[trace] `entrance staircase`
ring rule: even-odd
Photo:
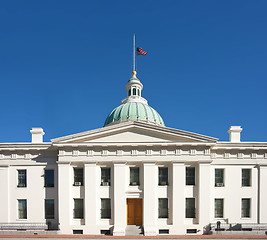
[[[143,226],[131,225],[127,225],[125,233],[126,236],[138,236],[143,235]]]

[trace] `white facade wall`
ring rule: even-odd
[[[58,227],[60,234],[72,234],[74,230],[82,230],[84,234],[100,234],[101,230],[107,230],[112,229],[114,235],[125,235],[127,224],[127,198],[133,198],[142,199],[143,209],[143,226],[145,235],[158,235],[160,230],[168,230],[170,234],[186,234],[188,230],[195,229],[197,234],[203,233],[203,228],[209,224],[219,221],[223,223],[267,223],[267,194],[265,187],[267,180],[267,143],[221,143],[211,138],[186,132],[159,127],[153,128],[148,124],[127,123],[115,127],[105,128],[95,131],[62,138],[40,146],[35,144],[13,145],[0,144],[0,187],[2,195],[0,199],[1,208],[0,223],[51,223],[54,228]],[[45,220],[44,199],[55,199],[55,214],[54,219]],[[168,198],[168,218],[158,218],[158,202],[158,198]],[[111,219],[101,219],[101,199],[111,199]],[[101,186],[101,167],[111,167],[111,186]],[[195,198],[196,218],[186,218],[186,198]],[[241,198],[251,198],[250,218],[241,218]],[[83,199],[83,219],[73,219],[74,199]],[[130,167],[139,167],[140,181],[140,186],[130,186]],[[168,186],[158,186],[159,167],[168,167]],[[223,218],[214,218],[214,199],[223,199],[224,203]],[[45,169],[54,169],[54,187],[48,188],[44,186],[44,175]],[[18,199],[27,199],[27,219],[18,219]],[[186,186],[186,167],[195,167],[195,185]],[[18,173],[19,169],[25,169],[27,173],[27,188],[18,188]],[[83,186],[74,186],[74,168],[83,168]],[[215,187],[215,169],[224,169],[224,186]],[[242,169],[251,169],[251,186],[242,187]]]

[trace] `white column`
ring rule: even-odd
[[[97,190],[97,189],[99,185],[97,177],[97,172],[96,163],[86,163],[84,166],[84,179],[85,197],[84,202],[85,224],[86,226],[85,230],[85,234],[100,234],[98,229],[97,226],[98,219],[100,218],[100,204],[96,204],[101,201],[100,200]]]
[[[158,182],[158,175],[157,166],[153,163],[144,163],[144,192],[143,205],[144,234],[147,236],[153,236],[158,234],[157,224],[158,214],[158,196],[157,192]]]
[[[114,193],[113,197],[114,215],[114,226],[113,235],[116,236],[124,236],[125,234],[126,222],[126,204],[125,189],[125,185],[127,181],[126,178],[126,167],[125,163],[114,163],[114,181],[113,185],[114,189],[113,193]]]
[[[259,223],[267,223],[267,193],[266,189],[267,177],[267,165],[265,164],[261,164],[259,167],[259,211]]]
[[[198,183],[199,189],[198,200],[198,204],[196,204],[196,211],[199,222],[200,227],[203,227],[210,223],[210,212],[211,201],[210,203],[211,197],[211,182],[210,175],[211,177],[210,170],[210,161],[200,161],[199,164],[199,185]]]
[[[173,165],[173,171],[172,194],[172,208],[173,224],[175,231],[173,234],[177,234],[177,233],[181,234],[184,230],[185,207],[185,198],[184,194],[185,182],[185,167],[184,162],[174,162]]]
[[[9,216],[10,205],[9,198],[9,186],[10,188],[9,179],[9,167],[7,166],[0,166],[0,185],[1,193],[0,204],[2,207],[1,206],[0,222],[8,222],[10,221]]]
[[[61,231],[61,233],[68,234],[72,233],[72,229],[70,225],[72,217],[73,217],[73,209],[71,195],[71,182],[70,169],[70,165],[65,163],[60,163],[59,161],[58,166],[58,201],[59,221],[59,227]]]

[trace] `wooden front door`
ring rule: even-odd
[[[127,225],[142,225],[143,221],[143,217],[142,219],[143,214],[142,211],[143,213],[142,199],[138,198],[128,198],[127,201]]]

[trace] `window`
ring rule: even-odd
[[[111,184],[111,179],[110,175],[111,169],[109,168],[101,168],[101,186],[110,186]]]
[[[224,206],[224,200],[222,199],[215,199],[215,213],[214,217],[217,218],[223,218]]]
[[[27,174],[26,170],[18,170],[18,186],[16,187],[27,187]]]
[[[45,187],[54,187],[54,170],[45,170]]]
[[[139,167],[130,167],[130,185],[134,186],[135,185],[139,185]]]
[[[103,198],[102,200],[101,198],[101,219],[111,219],[111,199],[107,198]]]
[[[243,199],[242,200],[242,212],[241,214],[242,218],[250,218],[250,204],[251,206],[250,201],[250,199],[249,198],[245,198]]]
[[[45,219],[54,219],[54,199],[46,199],[45,202]]]
[[[74,186],[82,186],[83,184],[83,168],[74,168]]]
[[[242,186],[247,187],[247,186],[251,186],[251,169],[242,169]]]
[[[128,96],[132,95],[131,94],[131,89],[129,89],[128,92]]]
[[[159,207],[158,209],[159,213],[158,217],[161,218],[168,218],[168,198],[160,198],[158,199],[159,201]]]
[[[195,198],[186,198],[186,218],[194,218],[196,217],[195,210]]]
[[[159,167],[159,178],[158,182],[159,180],[159,185],[168,185],[168,168],[166,167]]]
[[[224,169],[215,169],[215,186],[218,187],[223,187],[224,185]]]
[[[136,88],[133,88],[133,95],[136,95]]]
[[[76,219],[83,219],[83,199],[74,199],[74,214],[73,218]]]
[[[25,199],[20,199],[22,200],[18,200],[18,218],[21,219],[27,219],[27,200]]]
[[[195,168],[193,167],[186,167],[186,185],[195,185]]]
[[[140,90],[138,88],[138,96],[140,96]]]

